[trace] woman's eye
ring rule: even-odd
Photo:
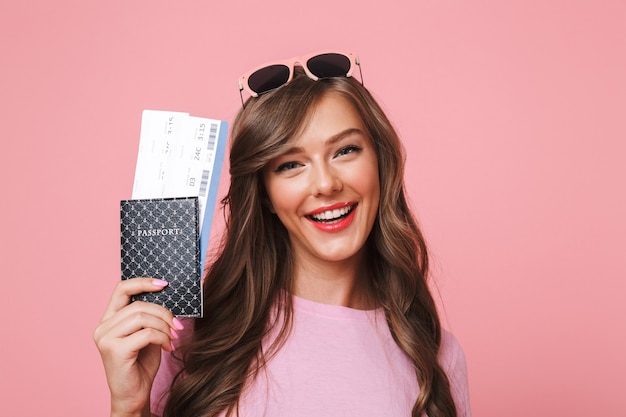
[[[342,148],[337,152],[336,156],[340,156],[349,154],[355,152],[359,152],[363,149],[359,146],[355,145],[350,145]]]
[[[280,172],[289,170],[294,169],[300,166],[301,165],[297,162],[287,162],[281,164],[276,168],[275,172]]]

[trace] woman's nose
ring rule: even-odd
[[[312,195],[330,195],[342,189],[342,183],[338,174],[334,168],[327,164],[320,164],[312,169],[311,188]]]

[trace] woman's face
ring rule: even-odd
[[[294,260],[312,262],[327,261],[334,262],[354,259],[355,255],[361,254],[376,217],[379,203],[380,192],[377,157],[373,142],[369,136],[358,113],[349,101],[338,95],[330,93],[323,97],[313,111],[308,124],[300,134],[291,141],[289,149],[281,156],[270,163],[264,172],[264,182],[271,205],[271,210],[277,215],[288,231],[294,252]]]

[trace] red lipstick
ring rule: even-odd
[[[338,232],[347,228],[352,222],[355,216],[357,205],[354,203],[340,203],[321,208],[314,211],[310,214],[306,216],[313,226],[322,231],[327,232]]]

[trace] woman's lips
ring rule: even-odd
[[[317,229],[327,232],[335,232],[343,230],[351,224],[355,216],[357,204],[351,203],[341,203],[319,209],[306,216]]]

